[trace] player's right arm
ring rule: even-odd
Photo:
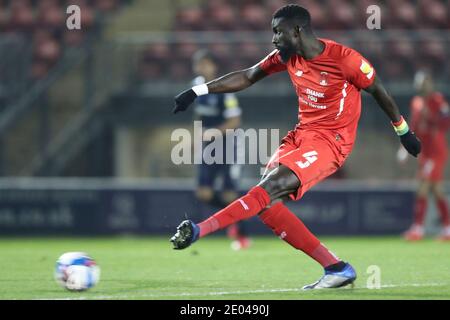
[[[175,97],[175,105],[173,111],[175,113],[186,110],[198,96],[210,93],[230,93],[244,90],[263,78],[268,75],[261,68],[258,64],[250,68],[233,72],[204,84],[196,86],[182,92]]]
[[[286,66],[282,62],[277,50],[275,50],[260,62],[252,67],[227,74],[219,78],[213,80],[205,84],[195,86],[182,92],[175,97],[175,104],[173,109],[173,113],[184,111],[189,107],[198,96],[210,93],[231,93],[240,91],[245,89],[272,73],[286,70]]]

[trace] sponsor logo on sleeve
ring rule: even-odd
[[[361,60],[361,64],[360,68],[361,72],[363,72],[369,80],[370,79],[373,77],[374,71],[373,67],[367,62],[363,60]]]

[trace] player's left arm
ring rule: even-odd
[[[390,119],[395,131],[399,137],[402,144],[409,153],[415,157],[421,152],[421,142],[410,129],[406,121],[400,113],[399,109],[391,95],[387,91],[379,78],[375,75],[372,84],[363,89],[372,95],[382,109]]]

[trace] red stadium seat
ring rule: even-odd
[[[402,0],[400,1],[393,1],[389,2],[389,8],[392,13],[392,17],[390,23],[391,27],[398,28],[412,28],[418,24],[417,17],[417,13],[416,6],[409,1]]]
[[[210,1],[206,1],[203,7],[203,10],[206,12],[211,13],[217,11],[219,11],[225,7],[232,7],[236,8],[236,6],[235,4],[231,4],[228,2],[224,0],[208,0]]]
[[[144,54],[147,60],[158,61],[168,60],[170,56],[170,49],[168,44],[164,43],[155,43],[150,45],[145,49]]]
[[[237,22],[237,17],[235,11],[229,6],[224,5],[224,6],[218,9],[219,10],[209,11],[207,15],[205,15],[209,17],[209,24],[211,27],[206,29],[210,29],[222,31],[228,31],[236,29],[238,27]]]
[[[313,28],[318,29],[324,29],[328,28],[329,20],[327,7],[322,5],[318,3],[314,0],[309,0],[302,2],[302,5],[306,8],[307,8],[310,13],[312,20]]]
[[[33,46],[33,59],[31,68],[29,72],[34,79],[44,77],[60,58],[64,44],[70,46],[77,46],[81,44],[94,24],[96,16],[96,10],[105,11],[111,11],[118,7],[121,1],[117,0],[0,0],[0,32],[8,31],[25,33],[32,36]],[[67,30],[65,22],[66,16],[65,8],[69,5],[78,5],[81,9],[81,26],[82,30]]]
[[[37,23],[39,27],[47,28],[51,30],[55,30],[62,29],[66,27],[65,23],[66,19],[65,13],[62,7],[60,7],[57,0],[45,0],[38,3],[38,10]]]
[[[175,48],[175,51],[178,58],[185,59],[190,59],[193,55],[198,49],[198,45],[194,42],[182,42],[184,43],[177,44]]]
[[[407,80],[412,78],[411,70],[413,70],[412,66],[405,63],[402,59],[394,58],[385,59],[379,67],[377,71],[378,73],[382,72],[384,78],[391,80],[389,81],[402,80]]]
[[[250,42],[246,42],[239,45],[238,44],[239,51],[239,55],[245,59],[249,59],[256,60],[260,58],[262,57],[260,56],[265,54],[260,48],[258,44]]]
[[[329,21],[327,24],[327,28],[334,29],[345,29],[352,28],[357,22],[355,10],[353,5],[344,0],[328,0],[328,10],[330,13],[329,17]]]
[[[202,30],[203,16],[203,11],[199,8],[194,7],[190,7],[182,10],[178,12],[176,19],[176,29],[180,31],[198,30]]]
[[[118,7],[118,0],[95,0],[95,8],[103,12],[111,12],[117,9]]]
[[[427,39],[421,42],[421,48],[420,52],[423,59],[433,61],[434,64],[442,66],[448,62],[448,57],[445,44],[443,40],[436,36],[433,36],[425,38]]]
[[[285,0],[266,0],[265,6],[267,9],[270,15],[271,15],[279,8],[287,4],[288,2]]]
[[[381,29],[408,29],[408,32],[401,32],[393,36],[392,41],[383,41],[383,34],[375,32],[353,36],[333,35],[333,39],[356,49],[372,62],[382,76],[397,79],[405,79],[410,76],[415,65],[420,61],[430,64],[434,67],[448,63],[445,44],[437,36],[418,43],[411,40],[409,30],[417,28],[441,28],[449,25],[448,12],[443,0],[398,0],[394,1],[374,0],[303,0],[299,3],[311,12],[314,29],[351,30],[365,29],[368,16],[367,7],[374,4],[381,8]],[[286,0],[205,0],[200,7],[193,7],[182,9],[178,12],[176,24],[179,30],[251,31],[270,31],[270,19],[275,10],[292,1]],[[207,46],[219,59],[221,65],[226,71],[253,65],[273,49],[269,37],[265,45],[249,42],[230,44],[218,41]],[[155,58],[170,54],[180,59],[190,59],[198,47],[195,40],[184,39],[183,43],[170,50],[166,47],[156,48],[153,55]],[[169,72],[173,75],[192,75],[188,67],[174,66]],[[239,62],[232,58],[232,52],[239,52]],[[147,48],[143,55],[151,57],[151,54]]]
[[[254,4],[246,5],[240,9],[241,24],[245,29],[252,30],[268,30],[270,27],[270,17],[267,13],[263,6]]]
[[[10,15],[8,27],[9,30],[14,31],[26,32],[31,31],[34,26],[34,14],[33,9],[30,3],[30,1],[26,0],[17,0],[12,2],[10,6]]]
[[[415,58],[415,54],[416,50],[413,41],[404,33],[397,33],[392,35],[392,40],[388,44],[387,48],[387,52],[389,52],[389,56],[404,60],[406,62],[412,64]]]
[[[216,57],[220,60],[225,60],[229,58],[232,54],[232,49],[229,44],[222,42],[218,42],[220,43],[216,43],[209,45],[209,49],[215,57]]]
[[[418,7],[421,13],[421,17],[422,17],[421,21],[424,27],[433,28],[445,28],[450,27],[450,4],[447,4],[447,8],[443,1],[433,0],[419,0],[419,4]]]

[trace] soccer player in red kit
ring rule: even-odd
[[[306,227],[302,222],[283,202],[300,199],[307,190],[340,168],[352,150],[361,109],[361,88],[371,93],[392,122],[405,148],[415,157],[420,151],[420,143],[413,133],[406,129],[407,125],[394,102],[381,83],[370,63],[356,51],[330,40],[316,38],[312,31],[310,13],[299,5],[286,5],[275,12],[272,21],[274,51],[253,67],[231,73],[202,85],[186,90],[175,97],[174,112],[183,111],[199,96],[211,92],[234,92],[242,90],[273,73],[287,71],[298,96],[299,105],[298,124],[284,139],[269,163],[260,183],[243,196],[199,224],[186,220],[181,223],[171,241],[175,249],[184,249],[200,238],[236,222],[257,215],[275,234],[295,248],[304,252],[323,266],[326,272],[319,280],[303,289],[335,288],[352,284],[356,278],[356,272],[350,264],[343,261],[327,249]]]
[[[450,240],[450,227],[449,206],[442,185],[442,181],[448,156],[448,150],[446,138],[446,134],[450,127],[450,110],[449,105],[442,94],[434,90],[431,74],[420,70],[415,77],[414,82],[418,95],[414,97],[411,102],[411,127],[422,141],[424,146],[419,159],[419,168],[417,177],[419,180],[419,187],[416,194],[414,213],[414,221],[409,230],[405,232],[404,236],[406,240],[413,241],[421,240],[424,236],[424,223],[427,207],[427,199],[430,192],[434,195],[443,227],[443,229],[438,239],[443,240]],[[398,157],[401,162],[406,161],[406,152],[402,147],[398,152]]]

